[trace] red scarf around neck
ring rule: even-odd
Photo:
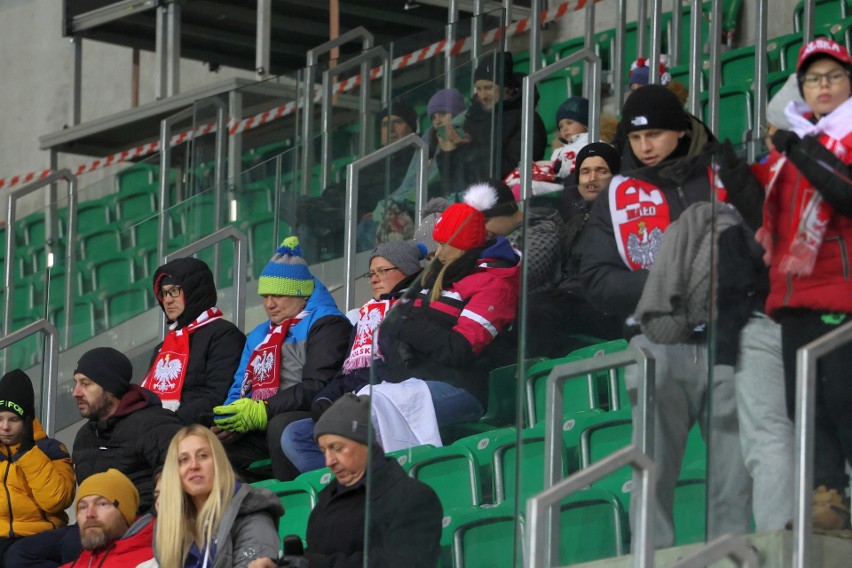
[[[343,364],[343,371],[347,374],[361,368],[366,368],[370,366],[372,357],[373,333],[398,299],[376,300],[371,300],[362,306],[359,311],[359,319],[356,326],[356,335],[350,353]],[[376,344],[376,356],[382,357]]]
[[[278,392],[280,384],[281,356],[281,347],[290,328],[302,320],[309,312],[304,311],[293,318],[288,319],[277,326],[270,322],[270,329],[262,342],[255,347],[248,361],[241,390],[241,397],[245,398],[249,396],[254,400],[266,400]]]
[[[189,339],[191,334],[198,329],[221,318],[223,314],[219,308],[214,307],[205,311],[191,323],[183,328],[171,330],[167,335],[156,358],[142,383],[143,387],[153,391],[158,395],[162,402],[163,407],[176,411],[180,406],[181,397],[189,354]]]

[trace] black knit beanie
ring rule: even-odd
[[[20,369],[14,369],[3,376],[0,380],[0,411],[10,411],[22,417],[35,417],[34,402],[34,393],[31,381],[28,375]]]
[[[120,398],[129,390],[132,376],[132,365],[129,359],[122,353],[110,347],[99,347],[86,352],[78,361],[74,374],[80,373],[95,382],[105,390]]]
[[[650,129],[657,129],[683,131],[690,130],[690,119],[676,95],[666,87],[659,85],[648,85],[632,92],[623,105],[621,125],[625,135],[635,131]]]
[[[344,437],[364,445],[368,445],[370,430],[370,401],[371,397],[367,395],[359,396],[353,393],[346,393],[333,404],[320,418],[314,426],[314,439],[318,440],[322,435],[331,434]]]
[[[485,56],[479,63],[474,72],[474,82],[480,80],[490,81],[508,87],[516,87],[520,86],[518,79],[513,72],[514,63],[512,54],[509,52],[505,52],[501,55],[496,53],[492,55]],[[502,58],[502,70],[500,66]]]
[[[602,158],[607,164],[612,175],[616,175],[620,172],[621,164],[621,158],[616,149],[608,144],[601,142],[593,142],[583,147],[577,154],[574,173],[575,183],[579,184],[580,169],[582,164],[587,158],[596,156]]]
[[[414,134],[418,131],[418,120],[417,111],[412,106],[400,101],[395,101],[391,103],[390,109],[390,116],[396,116],[402,119],[409,127]],[[386,115],[388,113],[382,113]]]

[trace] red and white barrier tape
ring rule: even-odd
[[[228,131],[231,136],[245,132],[292,114],[300,105],[294,100],[242,120],[229,119]],[[160,148],[159,141],[154,141],[79,166],[72,171],[76,175],[92,172],[129,159],[137,159],[157,152]],[[447,51],[448,40],[444,39],[414,52],[397,58],[391,63],[391,70],[396,71],[427,60]],[[599,2],[603,0],[569,0],[549,10],[542,11],[540,15],[542,25],[563,17],[570,12],[582,10],[590,2]],[[503,28],[496,28],[483,34],[482,45],[487,45],[501,39],[504,35],[510,37],[526,32],[529,26],[530,17]],[[0,189],[8,188],[42,179],[52,173],[51,168],[40,171],[0,179]],[[212,133],[216,131],[215,123],[208,123],[193,130],[175,134],[170,140],[170,147],[190,140],[193,137]],[[336,83],[335,94],[346,92],[357,88],[361,81],[360,73]],[[470,50],[472,42],[470,36],[454,41],[448,51],[454,56]],[[372,80],[382,76],[382,66],[372,68],[370,74]],[[319,100],[322,94],[318,94],[314,100]]]

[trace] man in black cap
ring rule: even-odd
[[[303,557],[285,557],[288,566],[303,568],[313,566],[358,566],[363,565],[365,530],[369,531],[369,565],[374,566],[405,566],[413,568],[432,568],[438,563],[443,510],[437,496],[430,487],[408,476],[394,458],[385,457],[382,448],[371,438],[370,419],[370,397],[348,393],[334,403],[318,420],[314,429],[314,436],[335,479],[318,494],[318,503],[309,516],[306,536],[307,549]],[[364,523],[367,504],[367,468],[372,468],[370,477],[369,528]]]
[[[738,432],[732,365],[715,365],[712,370],[713,390],[707,389],[709,367],[704,325],[696,327],[685,342],[661,344],[648,338],[633,317],[666,230],[692,204],[718,199],[733,204],[751,227],[759,226],[763,191],[744,163],[735,156],[731,144],[718,145],[705,125],[684,111],[677,97],[664,86],[650,85],[632,92],[623,107],[621,128],[624,147],[622,171],[597,198],[583,236],[580,275],[583,291],[594,308],[622,319],[631,345],[649,351],[656,360],[653,458],[657,466],[655,529],[655,546],[665,547],[674,545],[673,502],[688,432],[701,419],[713,433],[707,473],[715,482],[708,487],[709,538],[728,532],[740,534],[748,531],[750,480],[743,462]],[[627,388],[634,403],[638,386],[635,366],[626,369]],[[712,415],[707,415],[707,397],[712,397]],[[718,179],[710,174],[718,164]]]
[[[140,494],[138,514],[145,514],[154,503],[153,482],[155,470],[163,464],[171,438],[183,426],[174,412],[163,408],[156,395],[140,386],[131,384],[132,368],[130,360],[120,352],[110,347],[98,347],[84,353],[77,363],[73,376],[75,385],[72,394],[82,417],[88,420],[77,433],[73,446],[72,455],[78,485],[91,475],[115,468],[131,480]],[[19,567],[59,565],[76,559],[81,550],[79,532],[76,527],[66,527],[24,539],[11,547],[5,557],[7,565]]]

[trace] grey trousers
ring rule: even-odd
[[[640,347],[651,353],[655,360],[654,452],[652,456],[657,468],[657,476],[654,521],[654,544],[656,548],[671,547],[675,541],[673,514],[674,496],[689,431],[697,421],[706,440],[709,427],[711,442],[708,461],[708,500],[707,523],[708,540],[727,533],[742,534],[749,531],[751,480],[745,467],[741,450],[733,380],[734,368],[729,366],[715,366],[712,375],[712,416],[707,417],[707,350],[704,345],[691,343],[668,345],[654,344],[642,334],[630,340],[631,346]],[[628,392],[635,406],[638,386],[636,367],[627,367],[625,375]],[[635,491],[631,497],[631,526],[638,511],[638,496]]]
[[[740,334],[740,347],[735,375],[735,382],[742,449],[746,467],[753,480],[753,511],[757,531],[783,530],[793,513],[794,441],[794,426],[787,414],[780,326],[765,316],[752,317]]]

